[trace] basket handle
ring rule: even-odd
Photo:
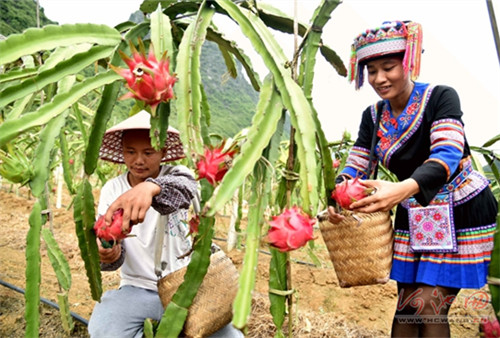
[[[163,246],[165,227],[169,220],[169,215],[159,215],[156,226],[155,241],[154,265],[155,271],[156,276],[157,276],[159,280],[162,276],[163,268],[161,260]]]
[[[367,169],[368,178],[373,177],[373,179],[376,179],[378,170],[378,162],[373,170],[373,160],[375,155],[375,151],[376,145],[378,141],[378,137],[377,135],[382,112],[383,105],[384,101],[382,100],[378,102],[377,101],[376,110],[376,119],[372,136],[370,153],[369,157],[368,170]],[[373,171],[373,176],[372,173],[372,169]]]

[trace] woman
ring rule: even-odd
[[[375,188],[376,193],[351,204],[352,210],[366,213],[391,210],[397,205],[395,221],[395,242],[391,278],[398,282],[398,302],[392,328],[392,336],[445,337],[450,335],[447,315],[451,304],[461,288],[480,288],[485,285],[493,242],[497,204],[486,179],[471,167],[469,146],[465,137],[459,98],[454,89],[446,86],[435,86],[415,81],[419,74],[422,36],[421,26],[415,22],[386,22],[380,27],[362,33],[353,42],[351,60],[351,81],[356,80],[356,90],[363,84],[365,66],[369,83],[382,100],[364,110],[357,140],[337,181],[357,177],[364,179],[364,185]],[[380,162],[398,177],[398,183],[368,179],[373,174],[368,172],[370,157],[374,165]],[[328,219],[333,223],[339,223],[344,217],[330,206]],[[375,147],[371,157],[372,141]]]

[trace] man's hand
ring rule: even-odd
[[[101,263],[112,263],[116,261],[120,258],[121,252],[121,245],[120,243],[114,244],[111,248],[107,249],[102,246],[101,241],[97,238],[98,250],[99,255]]]
[[[328,209],[328,219],[331,223],[336,224],[340,223],[341,221],[345,219],[345,217],[339,213],[336,212],[333,206],[329,206]]]
[[[161,192],[161,187],[152,182],[141,182],[117,198],[109,207],[105,215],[105,220],[107,225],[111,224],[112,216],[115,211],[121,208],[123,209],[123,217],[122,230],[127,231],[131,225],[143,222],[147,211],[151,206],[153,197],[157,195]]]

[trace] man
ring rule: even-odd
[[[144,319],[149,318],[160,321],[164,311],[157,290],[157,276],[155,272],[155,261],[156,225],[161,214],[169,216],[163,240],[162,262],[167,262],[163,274],[168,274],[183,268],[189,263],[190,257],[185,255],[191,248],[191,241],[188,235],[189,229],[183,221],[187,219],[187,211],[197,191],[197,183],[186,166],[177,166],[161,165],[162,162],[178,160],[184,156],[178,132],[172,128],[168,128],[168,136],[164,149],[157,151],[151,145],[149,134],[149,114],[143,111],[120,123],[106,132],[100,152],[100,158],[117,163],[125,163],[128,172],[109,181],[103,186],[99,200],[98,213],[105,216],[106,223],[110,224],[114,210],[123,209],[123,230],[133,226],[131,236],[116,244],[110,249],[104,249],[98,240],[102,271],[121,269],[120,289],[105,292],[100,302],[96,304],[89,322],[89,332],[92,337],[142,337]],[[214,334],[215,337],[243,337],[242,333],[229,324]]]

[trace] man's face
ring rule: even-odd
[[[164,151],[156,151],[151,145],[149,135],[149,130],[130,130],[123,133],[122,143],[124,160],[129,172],[128,178],[132,187],[150,177],[156,178],[160,171],[161,160],[164,154]]]

